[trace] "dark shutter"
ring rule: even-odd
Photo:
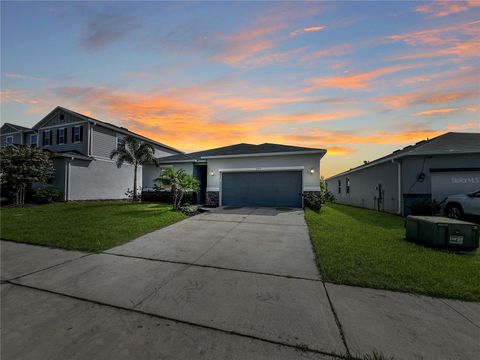
[[[72,127],[72,131],[71,142],[73,143],[75,140],[74,135],[75,137],[75,127]]]
[[[43,131],[42,134],[42,146],[45,146],[45,131]]]
[[[56,143],[57,145],[59,144],[59,140],[60,136],[59,137],[60,131],[60,129],[57,129],[56,139]]]
[[[52,145],[53,143],[53,131],[51,130],[49,130],[50,139],[49,140],[49,145]]]
[[[83,140],[83,126],[80,126],[80,142],[84,141]]]
[[[64,142],[66,145],[68,141],[68,137],[67,134],[68,136],[67,128],[64,128]]]

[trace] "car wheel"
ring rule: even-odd
[[[454,204],[452,204],[448,206],[447,211],[447,216],[450,218],[456,219],[460,219],[463,215],[463,211],[460,205]]]

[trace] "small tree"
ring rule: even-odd
[[[51,179],[54,173],[54,168],[49,153],[40,149],[24,146],[8,146],[0,150],[0,163],[1,173],[0,178],[3,187],[10,188],[15,195],[15,204],[21,206],[25,205],[25,191],[35,182],[46,182]]]
[[[200,187],[200,183],[197,179],[192,176],[187,174],[182,168],[176,171],[171,168],[163,170],[160,177],[154,180],[171,187],[173,207],[174,210],[180,210],[182,200],[185,193],[189,191],[194,192],[198,192]]]
[[[148,163],[152,163],[158,166],[158,162],[154,155],[155,151],[154,147],[150,144],[138,141],[135,137],[129,135],[119,141],[118,148],[111,152],[110,157],[112,160],[116,156],[116,164],[119,169],[125,163],[133,165],[134,169],[133,193],[132,200],[134,202],[138,200],[137,189],[137,172],[138,166]]]

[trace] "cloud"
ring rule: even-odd
[[[324,25],[320,26],[313,26],[300,29],[298,29],[289,33],[292,36],[296,36],[300,34],[307,33],[317,32],[325,29],[327,27]]]
[[[29,105],[35,105],[39,104],[39,100],[32,96],[28,90],[20,89],[4,89],[0,91],[0,103],[13,103]]]
[[[413,46],[422,45],[436,46],[443,45],[449,45],[454,44],[459,41],[459,36],[478,36],[478,33],[480,24],[480,20],[470,22],[441,27],[437,27],[423,30],[392,35],[385,37],[383,40],[395,42],[401,41]]]
[[[40,77],[36,77],[25,74],[15,73],[9,73],[6,72],[2,73],[2,75],[7,78],[17,80],[47,80],[45,79]]]
[[[433,17],[442,17],[466,11],[472,8],[480,6],[480,1],[476,0],[463,1],[441,0],[437,0],[430,3],[417,5],[414,10],[417,12],[429,14]]]
[[[320,77],[308,79],[307,81],[310,85],[304,89],[306,91],[312,91],[321,88],[336,88],[354,90],[359,90],[368,88],[371,84],[372,81],[380,77],[399,72],[416,68],[423,65],[418,64],[414,65],[396,65],[384,67],[365,72],[349,75],[325,77]]]
[[[316,51],[312,53],[308,54],[302,58],[302,61],[310,61],[315,60],[321,58],[334,57],[338,57],[346,55],[352,53],[355,49],[354,45],[350,44],[340,44],[335,46],[328,48]]]
[[[478,98],[479,94],[478,90],[474,89],[472,90],[468,90],[436,91],[432,92],[428,91],[424,93],[420,92],[414,92],[397,95],[381,97],[376,97],[375,101],[382,103],[393,109],[397,109],[409,106],[418,105],[448,103],[455,101],[465,100]]]
[[[418,116],[435,116],[449,114],[455,112],[459,110],[458,108],[440,108],[438,109],[432,109],[419,112],[418,112],[413,115]]]
[[[88,20],[85,31],[80,42],[83,47],[89,50],[99,50],[128,37],[134,30],[140,27],[139,21],[128,12],[125,10],[109,10],[96,14]]]

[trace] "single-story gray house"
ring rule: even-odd
[[[361,207],[403,215],[408,215],[414,202],[423,199],[441,201],[449,195],[456,194],[463,194],[474,191],[480,188],[480,133],[466,133],[450,132],[431,139],[418,142],[373,161],[367,162],[360,166],[330,177],[326,180],[328,190],[332,192],[338,203]]]
[[[159,177],[162,168],[172,167],[178,169],[182,168],[189,174],[195,176],[200,182],[199,203],[209,205],[297,207],[303,207],[303,194],[310,192],[319,192],[320,160],[325,154],[327,150],[275,144],[240,144],[186,154],[174,148],[132,132],[127,129],[61,107],[57,107],[30,129],[5,122],[0,131],[0,146],[23,145],[37,146],[52,152],[55,170],[55,175],[52,184],[62,190],[66,200],[121,199],[126,197],[125,192],[133,186],[133,168],[127,164],[118,169],[109,156],[112,150],[116,149],[119,139],[127,135],[131,135],[142,141],[149,143],[155,148],[155,155],[161,165],[161,169],[150,163],[137,169],[138,182],[144,190],[153,188],[155,178]]]
[[[303,207],[303,194],[310,192],[319,192],[320,160],[325,154],[327,150],[267,143],[257,145],[241,143],[234,145],[186,154],[177,154],[158,159],[162,168],[171,167],[178,169],[183,169],[200,180],[201,186],[199,202],[204,203],[208,206],[243,206],[288,207]]]
[[[122,199],[126,197],[125,192],[133,187],[133,166],[125,164],[119,169],[110,157],[111,151],[117,147],[119,139],[128,135],[134,136],[139,140],[149,143],[155,148],[155,157],[160,157],[182,153],[178,150],[147,138],[121,127],[86,116],[62,107],[58,106],[35,125],[31,129],[8,123],[3,124],[0,130],[0,146],[17,145],[27,145],[39,147],[51,152],[55,170],[54,178],[51,185],[60,189],[64,194],[64,200]],[[152,174],[151,168],[157,168],[153,165],[145,165],[137,170],[138,183],[142,185],[145,173]],[[150,181],[148,174],[146,180]]]

